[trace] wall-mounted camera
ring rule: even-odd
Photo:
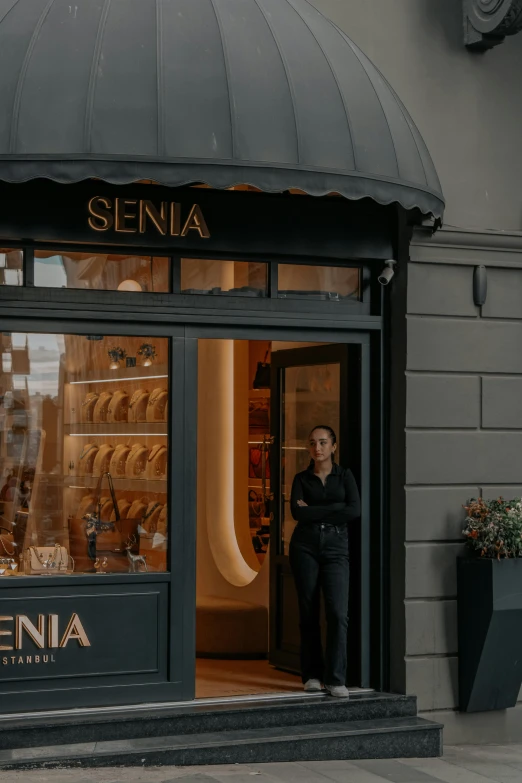
[[[384,268],[378,277],[378,282],[383,286],[387,286],[393,278],[394,274],[394,268],[397,263],[395,260],[386,260]]]

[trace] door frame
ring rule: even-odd
[[[383,645],[380,608],[384,599],[384,588],[381,568],[377,573],[371,569],[371,544],[377,546],[381,538],[381,515],[376,515],[373,510],[380,504],[381,488],[381,431],[373,432],[375,426],[381,427],[380,402],[381,397],[380,374],[374,372],[381,359],[374,354],[380,350],[380,340],[373,340],[371,332],[380,328],[379,318],[372,331],[361,328],[319,329],[315,326],[296,328],[274,324],[245,326],[193,325],[185,327],[186,347],[186,389],[197,388],[198,339],[267,340],[276,341],[351,344],[360,346],[361,364],[360,405],[361,425],[361,476],[366,479],[361,482],[361,598],[360,683],[362,687],[382,688],[381,670]],[[191,483],[186,485],[185,509],[188,513],[187,518],[197,520],[197,493],[195,484],[197,473],[197,437],[189,456],[195,461],[190,472]],[[193,579],[192,616],[185,617],[184,638],[192,640],[193,699],[195,690],[195,631],[196,583]],[[193,396],[186,414],[186,428],[197,434],[197,394]],[[185,531],[196,552],[196,523],[192,529]],[[183,663],[186,674],[190,673],[190,656]],[[375,644],[379,648],[379,656],[375,655]],[[195,575],[195,556],[193,563]],[[187,644],[186,653],[190,655]]]
[[[164,574],[116,575],[102,575],[47,578],[44,584],[31,582],[41,596],[59,586],[105,585],[112,590],[118,585],[169,583],[169,612],[160,634],[168,640],[167,682],[147,683],[129,688],[105,677],[98,688],[93,681],[83,684],[80,698],[77,690],[63,691],[55,707],[94,706],[104,704],[130,704],[140,701],[189,701],[195,698],[196,556],[197,488],[197,385],[198,338],[210,338],[360,344],[365,371],[361,387],[362,415],[369,418],[371,437],[361,470],[372,470],[372,498],[367,481],[363,487],[362,501],[366,509],[372,508],[369,536],[365,537],[363,548],[368,565],[364,570],[364,582],[361,637],[364,651],[361,670],[361,684],[381,689],[387,665],[383,658],[387,592],[382,568],[369,572],[370,537],[372,544],[372,561],[381,560],[382,522],[380,485],[386,438],[381,429],[382,413],[382,330],[382,322],[379,316],[326,319],[322,323],[302,316],[289,318],[287,313],[268,314],[261,320],[257,313],[240,320],[220,313],[200,313],[196,323],[180,322],[183,316],[159,321],[142,312],[130,309],[125,320],[87,308],[73,312],[70,308],[55,310],[52,315],[46,307],[23,313],[15,306],[0,317],[0,327],[5,331],[91,334],[98,333],[127,336],[144,334],[169,338],[171,342],[171,368],[175,368],[177,383],[171,373],[169,410],[184,410],[184,417],[171,417],[168,429],[172,456],[168,473],[170,498],[176,498],[176,520],[172,501],[169,512],[170,538],[170,571]],[[43,709],[48,703],[48,691],[25,693],[22,683],[17,697],[21,709]],[[181,444],[184,457],[178,466],[173,444]],[[27,580],[20,576],[12,586],[15,591],[27,586]]]
[[[340,410],[338,436],[340,441],[339,464],[351,468],[359,488],[369,486],[370,478],[362,468],[368,443],[369,422],[364,422],[361,401],[362,374],[370,369],[362,363],[362,350],[365,342],[362,338],[360,343],[332,343],[284,350],[275,354],[272,360],[275,371],[272,375],[271,432],[280,448],[273,448],[271,472],[273,479],[271,490],[279,500],[273,504],[276,511],[271,533],[270,588],[271,592],[270,641],[270,662],[293,671],[299,671],[299,653],[283,649],[281,638],[283,604],[281,604],[282,578],[291,574],[288,554],[283,551],[281,536],[281,526],[284,520],[284,505],[281,501],[281,441],[282,435],[281,402],[284,391],[282,384],[282,370],[293,367],[316,366],[322,364],[340,364],[340,393],[347,396],[339,399]],[[359,531],[351,526],[350,561],[350,620],[348,653],[349,671],[361,686],[363,676],[361,662],[367,658],[368,639],[363,640],[361,619],[363,598],[367,593],[366,570],[363,566],[366,549],[363,545],[369,535],[367,505],[363,500]],[[354,626],[357,633],[358,642],[355,646],[351,643]],[[347,459],[348,449],[351,456]],[[351,448],[346,448],[349,441]]]

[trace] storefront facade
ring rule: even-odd
[[[0,97],[9,120],[0,130],[0,221],[2,368],[2,596],[0,690],[15,712],[189,701],[196,696],[198,545],[201,509],[205,505],[213,563],[234,587],[246,585],[266,552],[270,664],[291,672],[297,669],[295,601],[288,564],[288,486],[311,410],[328,412],[340,430],[340,460],[352,467],[362,496],[362,516],[352,544],[350,685],[382,691],[396,689],[394,624],[392,506],[401,459],[392,461],[401,433],[393,421],[394,400],[402,400],[404,296],[409,247],[415,225],[430,233],[439,227],[444,205],[439,182],[422,137],[392,89],[357,47],[306,2],[242,4],[241,14],[230,4],[166,3],[157,15],[141,3],[131,18],[116,3],[100,6],[21,3],[0,22],[0,56],[10,63],[0,75]],[[272,477],[269,523],[260,526],[255,550],[244,556],[236,570],[226,563],[227,504],[222,485],[235,492],[226,447],[234,414],[224,389],[229,389],[240,342],[245,346],[244,364],[271,364],[262,404],[270,407],[270,423],[263,431],[271,450],[261,479],[264,493],[267,463]],[[327,374],[327,399],[308,409],[298,393],[318,391],[300,379],[292,389],[298,402],[289,409],[294,374],[314,366]],[[377,279],[390,260],[396,276],[386,289]],[[71,52],[67,69],[54,52]]]
[[[53,560],[55,544],[66,550],[64,565],[22,564],[2,582],[3,624],[2,686],[6,695],[15,693],[18,710],[47,708],[51,694],[54,708],[194,699],[195,633],[195,541],[197,501],[198,349],[199,341],[263,340],[323,344],[353,352],[347,407],[352,421],[341,424],[350,437],[343,453],[361,476],[365,503],[358,601],[359,646],[352,675],[355,686],[381,683],[386,662],[370,652],[380,645],[385,608],[381,578],[370,577],[371,558],[382,557],[381,495],[382,457],[378,436],[381,415],[382,293],[376,278],[388,258],[397,256],[399,215],[396,208],[352,205],[337,197],[317,203],[303,195],[274,196],[247,192],[219,192],[195,188],[179,190],[142,185],[119,187],[96,183],[65,187],[41,182],[5,187],[2,247],[9,268],[17,257],[27,285],[2,287],[4,362],[11,388],[4,390],[4,547]],[[129,552],[147,557],[147,571],[138,563],[135,574],[122,546],[103,534],[90,554],[83,520],[101,497],[114,533],[141,539]],[[107,287],[147,277],[151,293],[55,287],[57,280],[81,286],[96,263],[103,268]],[[339,288],[325,301],[311,291],[280,288],[282,279],[301,280],[309,273],[320,277],[332,269]],[[155,508],[169,516],[154,528],[160,539],[157,546],[147,534],[147,513]],[[271,650],[273,659],[295,670],[295,651],[282,644]],[[105,472],[111,472],[117,501],[131,516],[115,521]],[[180,214],[179,239],[168,235],[160,215]],[[33,491],[23,507],[8,501],[24,481]],[[232,284],[230,293],[209,287],[210,276],[223,281],[225,269]],[[132,454],[135,439],[150,456],[143,470]],[[272,589],[273,617],[286,599],[277,585]],[[127,414],[148,390],[149,402],[143,414]],[[138,227],[143,203],[148,205],[143,234],[128,231]],[[167,391],[161,410],[154,410],[155,389]],[[119,244],[122,226],[140,245]],[[33,209],[23,212],[29,201],[41,210],[36,224],[32,222]],[[151,462],[156,449],[168,451],[168,460]],[[279,623],[294,625],[296,618],[282,616]],[[152,258],[144,273],[135,265]],[[281,538],[281,529],[271,531],[271,541]],[[119,265],[114,278],[109,277],[111,263]],[[152,346],[148,366],[143,346]],[[103,230],[107,232],[107,245],[98,243]],[[234,278],[252,283],[234,287]],[[81,266],[84,278],[72,274]]]

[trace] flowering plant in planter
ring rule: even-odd
[[[468,546],[478,557],[499,559],[506,558],[517,558],[522,557],[522,501],[519,497],[508,501],[501,497],[489,501],[482,498],[470,499],[465,507],[467,514],[465,522],[466,526],[463,531]]]

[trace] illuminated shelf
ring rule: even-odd
[[[148,435],[153,436],[157,435],[167,437],[167,422],[118,422],[112,423],[106,422],[92,423],[64,424],[64,433],[73,437],[83,437],[89,435],[95,435],[98,437],[117,437],[139,435]]]
[[[125,478],[117,478],[113,477],[113,481],[115,489],[120,490],[141,490],[152,493],[157,492],[166,492],[168,481],[167,479]],[[72,489],[79,489],[92,490],[96,488],[99,478],[90,476],[64,476],[64,485]],[[101,489],[105,489],[107,481],[105,477]]]
[[[66,382],[74,386],[79,386],[102,383],[122,383],[134,381],[157,381],[166,380],[168,377],[165,366],[145,367],[138,366],[131,368],[119,368],[117,372],[109,370],[101,371],[96,378],[83,379],[70,375]]]

